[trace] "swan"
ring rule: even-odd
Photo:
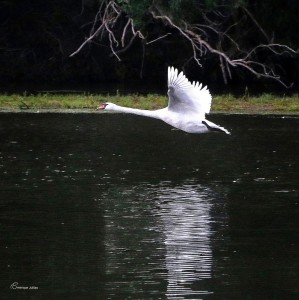
[[[205,114],[210,112],[212,98],[207,86],[203,87],[199,82],[195,82],[191,83],[181,71],[179,74],[178,70],[173,67],[168,67],[168,96],[169,98],[168,107],[156,110],[144,110],[119,106],[110,102],[106,102],[99,106],[97,110],[115,111],[119,112],[132,114],[159,119],[176,128],[188,133],[198,133],[196,134],[211,132],[223,132],[227,134],[230,134],[228,130],[213,123],[205,118]]]

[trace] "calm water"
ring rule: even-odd
[[[223,134],[191,135],[175,130],[158,121],[135,116],[114,114],[24,114],[0,114],[0,223],[1,299],[299,299],[299,197],[298,189],[299,117],[215,115],[209,118],[232,131],[231,137]]]

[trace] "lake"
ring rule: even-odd
[[[0,276],[2,299],[240,299],[299,299],[299,199],[298,186],[299,116],[211,115],[209,119],[231,131],[231,136],[220,133],[193,135],[174,129],[160,121],[129,115],[117,114],[1,113],[0,118],[0,189],[1,271]]]

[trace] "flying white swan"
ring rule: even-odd
[[[226,129],[215,124],[205,119],[205,114],[210,111],[212,97],[206,86],[202,88],[202,84],[195,82],[191,83],[182,72],[178,73],[178,70],[172,67],[168,67],[168,92],[169,100],[168,107],[156,110],[144,110],[124,107],[108,102],[104,103],[97,108],[97,110],[106,110],[134,114],[159,119],[174,127],[189,133],[204,133],[212,131],[230,133]]]

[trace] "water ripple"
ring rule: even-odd
[[[166,251],[166,267],[168,271],[167,279],[168,281],[167,293],[168,299],[181,299],[185,295],[189,295],[202,294],[202,291],[192,291],[192,283],[201,280],[211,278],[211,273],[213,260],[210,236],[213,232],[210,224],[212,203],[209,198],[211,192],[209,189],[199,186],[185,185],[174,188],[165,188],[161,190],[161,194],[159,198],[161,201],[161,209],[159,216],[164,228]]]
[[[188,184],[172,187],[165,182],[158,185],[139,186],[131,190],[114,188],[105,196],[106,208],[106,236],[107,272],[113,276],[120,273],[127,281],[132,275],[137,286],[139,281],[150,283],[153,270],[157,270],[154,275],[165,281],[168,299],[184,299],[181,297],[207,294],[211,291],[194,290],[192,286],[200,281],[210,279],[212,275],[213,257],[211,242],[213,219],[211,212],[215,195],[212,190],[204,186]],[[116,284],[118,289],[125,289],[124,283],[120,281]],[[112,292],[116,287],[108,285],[108,290]],[[164,265],[165,269],[161,271],[161,265]],[[138,289],[142,287],[135,287],[135,293]],[[129,245],[127,241],[131,241]]]

